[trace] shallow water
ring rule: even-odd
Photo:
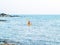
[[[0,39],[5,39],[12,40],[14,42],[20,42],[17,44],[22,45],[60,45],[60,16],[55,16],[57,15],[53,16],[49,16],[45,15],[46,16],[42,15],[44,16],[37,16],[39,15],[34,16],[30,15],[29,16],[25,15],[27,16],[23,15],[22,17],[22,15],[19,17],[0,17],[0,20],[8,20],[4,22],[5,21],[0,21]],[[32,24],[31,26],[27,26],[27,21],[29,21],[30,20]],[[9,42],[9,41],[8,40],[8,42]]]

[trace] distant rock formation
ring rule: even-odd
[[[3,13],[2,14],[1,12],[0,17],[21,17],[17,15],[11,15]]]
[[[1,13],[0,16],[1,17],[7,16],[7,14],[3,13]]]

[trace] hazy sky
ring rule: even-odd
[[[2,12],[12,14],[60,14],[60,0],[0,0],[0,12]]]

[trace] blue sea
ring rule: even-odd
[[[60,15],[20,15],[20,17],[0,17],[0,20],[8,20],[6,21],[0,21],[0,43],[4,43],[1,41],[6,40],[7,43],[15,43],[17,45],[60,45]],[[30,26],[28,26],[27,23],[29,21],[33,24]]]

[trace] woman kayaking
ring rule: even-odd
[[[31,26],[31,22],[29,20],[27,23],[28,26]]]

